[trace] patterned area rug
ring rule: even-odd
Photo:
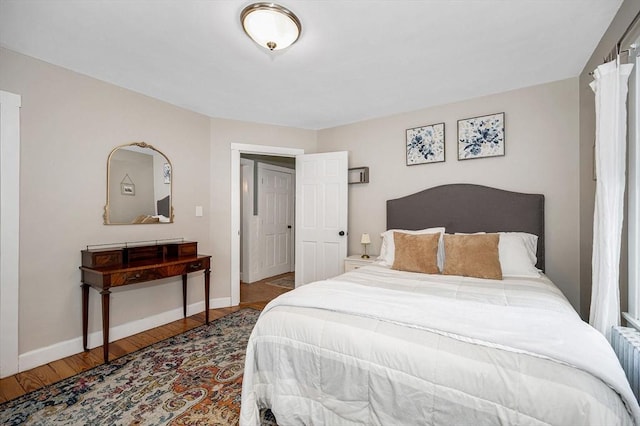
[[[244,309],[187,332],[160,342],[82,373],[0,405],[0,425],[233,425],[238,423],[245,352],[249,336],[260,312],[252,309]],[[275,424],[273,417],[266,414],[265,424]]]
[[[283,276],[285,277],[278,278],[271,281],[267,281],[266,284],[290,289],[294,289],[295,287],[295,277],[293,276]]]

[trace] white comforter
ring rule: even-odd
[[[578,425],[640,424],[640,410],[614,354],[604,337],[582,321],[556,287],[547,279],[506,279],[502,281],[404,273],[377,266],[371,266],[325,281],[304,286],[277,298],[265,308],[251,336],[247,350],[242,396],[241,425],[259,425],[259,408],[271,408],[281,426],[292,424],[350,425],[355,424],[555,424]]]

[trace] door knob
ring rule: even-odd
[[[339,236],[344,236],[345,234],[345,232],[343,231],[339,231]]]

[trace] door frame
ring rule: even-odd
[[[20,280],[19,265],[20,173],[20,118],[21,96],[5,91],[0,91],[0,235],[0,335],[2,339],[0,349],[0,379],[19,372],[19,286]]]
[[[304,153],[304,149],[296,148],[289,148],[273,146],[235,143],[231,143],[231,210],[231,221],[230,234],[231,238],[230,275],[231,306],[237,306],[240,302],[240,224],[241,220],[240,201],[241,174],[240,173],[240,154],[248,154],[269,155],[285,157],[295,157]]]
[[[240,281],[251,282],[252,277],[250,265],[252,265],[253,255],[249,249],[248,238],[251,228],[249,214],[253,215],[253,205],[250,212],[248,212],[248,203],[250,198],[252,205],[253,203],[254,179],[254,160],[245,159],[241,157],[240,164],[241,176],[240,176],[242,188],[240,197],[241,199],[240,224],[241,228],[240,243]],[[243,267],[243,261],[245,266],[249,264],[249,267]]]

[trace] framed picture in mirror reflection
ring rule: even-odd
[[[170,184],[171,182],[171,165],[168,163],[164,163],[163,168],[164,183],[166,184]]]
[[[126,195],[135,196],[135,184],[131,183],[121,183],[121,193],[122,195]]]

